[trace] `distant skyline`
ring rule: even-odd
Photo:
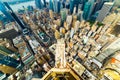
[[[23,9],[22,5],[23,6],[26,7],[30,5],[35,6],[35,1],[28,1],[30,2],[26,2],[13,5],[10,5],[13,10],[16,11],[19,9]],[[3,14],[1,12],[0,10],[0,14]]]
[[[21,1],[36,1],[34,0],[0,0],[0,1],[5,2],[10,2]],[[46,0],[46,2],[49,2],[49,0]],[[42,0],[41,0],[42,2],[44,1]],[[56,0],[58,1],[60,0]]]
[[[29,0],[0,0],[0,1],[4,2],[8,2],[17,1],[31,1]]]
[[[21,1],[36,1],[34,0],[0,0],[0,1],[5,2],[10,2]],[[49,2],[49,0],[45,0],[48,2]],[[42,2],[44,1],[42,0],[41,0]]]
[[[27,1],[29,2],[25,2],[17,4],[10,5],[14,11],[17,11],[19,9],[23,9],[22,5],[23,6],[27,7],[29,5],[35,6],[35,0],[0,0],[1,1],[5,2],[8,1],[6,2],[19,1]],[[120,0],[115,0],[116,4],[119,5],[120,5]],[[49,0],[46,0],[46,2],[49,2]],[[44,1],[42,0],[41,0],[42,2]],[[0,13],[1,15],[1,10]]]

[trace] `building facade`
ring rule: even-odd
[[[96,20],[99,22],[102,22],[103,20],[108,14],[113,6],[114,3],[112,2],[105,2],[102,8],[99,12],[98,16]]]
[[[10,21],[14,21],[14,20],[8,11],[5,7],[5,6],[0,0],[0,10]]]
[[[44,8],[43,7],[43,4],[41,0],[35,0],[36,7],[40,9]]]
[[[84,13],[83,11],[83,17],[85,20],[89,20],[90,17],[94,8],[94,2],[96,1],[93,0],[91,0],[87,2],[86,3],[84,7],[84,11],[83,9]]]

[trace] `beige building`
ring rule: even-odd
[[[53,11],[51,10],[49,10],[50,18],[53,19]]]
[[[102,23],[106,24],[110,24],[115,21],[117,17],[118,17],[116,13],[112,13],[110,14],[106,17],[105,18]]]

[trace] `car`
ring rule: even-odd
[[[43,32],[39,32],[39,35],[38,33],[40,40],[45,44],[43,45],[48,46],[50,43],[50,37]]]

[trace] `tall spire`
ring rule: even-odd
[[[63,39],[61,39],[57,41],[56,49],[56,53],[55,57],[56,63],[55,64],[57,68],[65,68],[66,67],[66,63],[65,52],[65,44]]]

